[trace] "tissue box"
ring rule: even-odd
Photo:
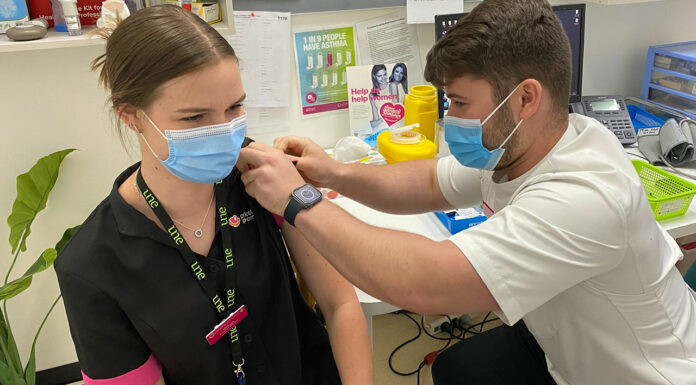
[[[477,225],[485,221],[488,218],[484,215],[480,206],[470,208],[444,211],[435,211],[434,213],[443,225],[448,229],[451,234],[455,234],[470,227]]]
[[[197,15],[209,24],[213,24],[222,21],[222,16],[220,8],[219,3],[215,2],[191,2],[191,12]],[[180,2],[175,0],[167,0],[166,3],[171,4],[180,5]]]
[[[0,33],[5,33],[7,29],[15,26],[18,21],[29,20],[29,16],[27,6],[24,0],[0,0]]]

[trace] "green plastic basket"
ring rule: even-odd
[[[648,200],[656,220],[662,220],[679,216],[685,214],[688,209],[693,197],[696,192],[696,185],[643,161],[637,160],[631,160],[641,180],[647,195]]]

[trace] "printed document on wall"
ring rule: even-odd
[[[224,36],[234,49],[239,59],[242,80],[247,97],[245,101],[245,107],[289,107],[291,70],[292,66],[291,35],[291,20],[290,13],[268,12],[234,11],[236,34]]]
[[[407,19],[409,24],[430,23],[434,23],[434,16],[442,14],[461,13],[463,12],[463,0],[407,0]]]
[[[415,85],[424,84],[423,73],[417,35],[416,26],[406,24],[406,11],[402,10],[380,17],[356,23],[356,32],[360,56],[361,65],[372,65],[384,63],[405,63],[404,68],[408,68],[408,74],[404,74],[402,85],[407,93],[409,85]]]

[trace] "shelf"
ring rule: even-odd
[[[97,28],[92,25],[90,26],[83,26],[82,30],[83,34],[79,36],[70,36],[65,32],[57,32],[53,29],[50,29],[47,35],[41,39],[29,41],[15,41],[11,40],[4,34],[0,34],[0,53],[10,52],[29,51],[59,48],[81,47],[102,45],[106,42],[98,36],[89,33]],[[232,5],[232,0],[218,0],[220,4],[223,21],[211,25],[222,34],[229,34],[234,33],[234,27],[227,24],[227,20],[233,20]]]
[[[696,102],[696,95],[691,94],[681,91],[666,87],[652,83],[648,84],[649,89],[650,88],[656,89],[666,93],[681,97],[681,98],[686,99],[693,102]]]
[[[650,71],[654,71],[680,78],[685,79],[696,82],[696,76],[687,74],[684,73],[658,67],[653,66]]]
[[[633,4],[640,3],[652,2],[663,1],[665,0],[586,0],[586,2],[590,3],[594,3],[608,5]]]
[[[95,26],[86,26],[82,28],[83,35],[77,36],[70,36],[65,32],[57,32],[53,29],[50,29],[47,35],[42,39],[27,41],[15,41],[11,40],[4,34],[0,34],[0,53],[38,50],[60,48],[80,47],[89,46],[102,45],[106,42],[102,38],[92,33],[96,28]],[[227,23],[223,21],[211,25],[222,34],[232,32]]]

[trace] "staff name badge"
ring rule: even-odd
[[[242,321],[249,314],[243,304],[242,306],[228,316],[222,321],[218,324],[206,335],[206,339],[211,346],[215,344],[218,340],[228,333]]]

